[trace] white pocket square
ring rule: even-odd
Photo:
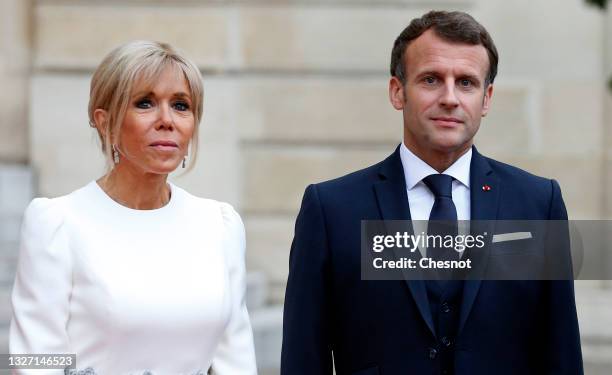
[[[492,242],[492,243],[508,241],[519,240],[524,239],[528,239],[532,238],[532,236],[531,232],[510,232],[512,233],[507,233],[497,234],[493,235]]]

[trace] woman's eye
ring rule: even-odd
[[[185,102],[176,102],[174,105],[175,109],[179,111],[185,111],[189,110],[189,104]]]
[[[142,109],[148,109],[152,107],[152,103],[151,100],[147,99],[142,99],[136,102],[136,107]]]

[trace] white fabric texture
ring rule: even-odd
[[[111,199],[94,180],[86,186],[68,195],[53,199],[35,198],[26,210],[23,223],[18,267],[12,296],[13,318],[10,324],[10,353],[76,353],[77,369],[91,368],[98,375],[143,374],[147,371],[153,375],[210,373],[222,375],[256,374],[256,368],[252,332],[245,301],[245,236],[243,223],[234,209],[228,204],[196,197],[170,183],[171,199],[165,206],[154,210],[134,210],[121,205]],[[64,370],[18,370],[14,374],[63,374]]]

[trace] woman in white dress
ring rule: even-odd
[[[245,302],[245,236],[241,219],[229,204],[196,197],[167,181],[167,176],[179,166],[192,165],[197,148],[198,126],[202,115],[203,95],[201,76],[197,67],[168,44],[137,41],[119,47],[106,56],[92,77],[89,108],[90,125],[97,130],[110,169],[106,175],[67,195],[55,199],[35,198],[25,212],[17,273],[12,296],[13,317],[10,328],[10,353],[15,354],[76,353],[76,370],[15,370],[19,374],[89,374],[108,375],[131,374],[208,374],[235,375],[256,373],[252,332]]]

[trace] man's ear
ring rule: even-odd
[[[396,110],[403,110],[405,105],[405,97],[404,86],[400,79],[392,75],[389,82],[389,98],[392,105]]]
[[[486,88],[483,100],[483,108],[482,106],[481,116],[484,117],[486,116],[489,110],[493,94],[493,84],[488,84],[487,88]]]
[[[106,126],[106,124],[108,120],[108,113],[106,110],[98,108],[94,110],[93,116],[95,124],[95,126],[102,137],[103,139],[106,135],[107,124]]]

